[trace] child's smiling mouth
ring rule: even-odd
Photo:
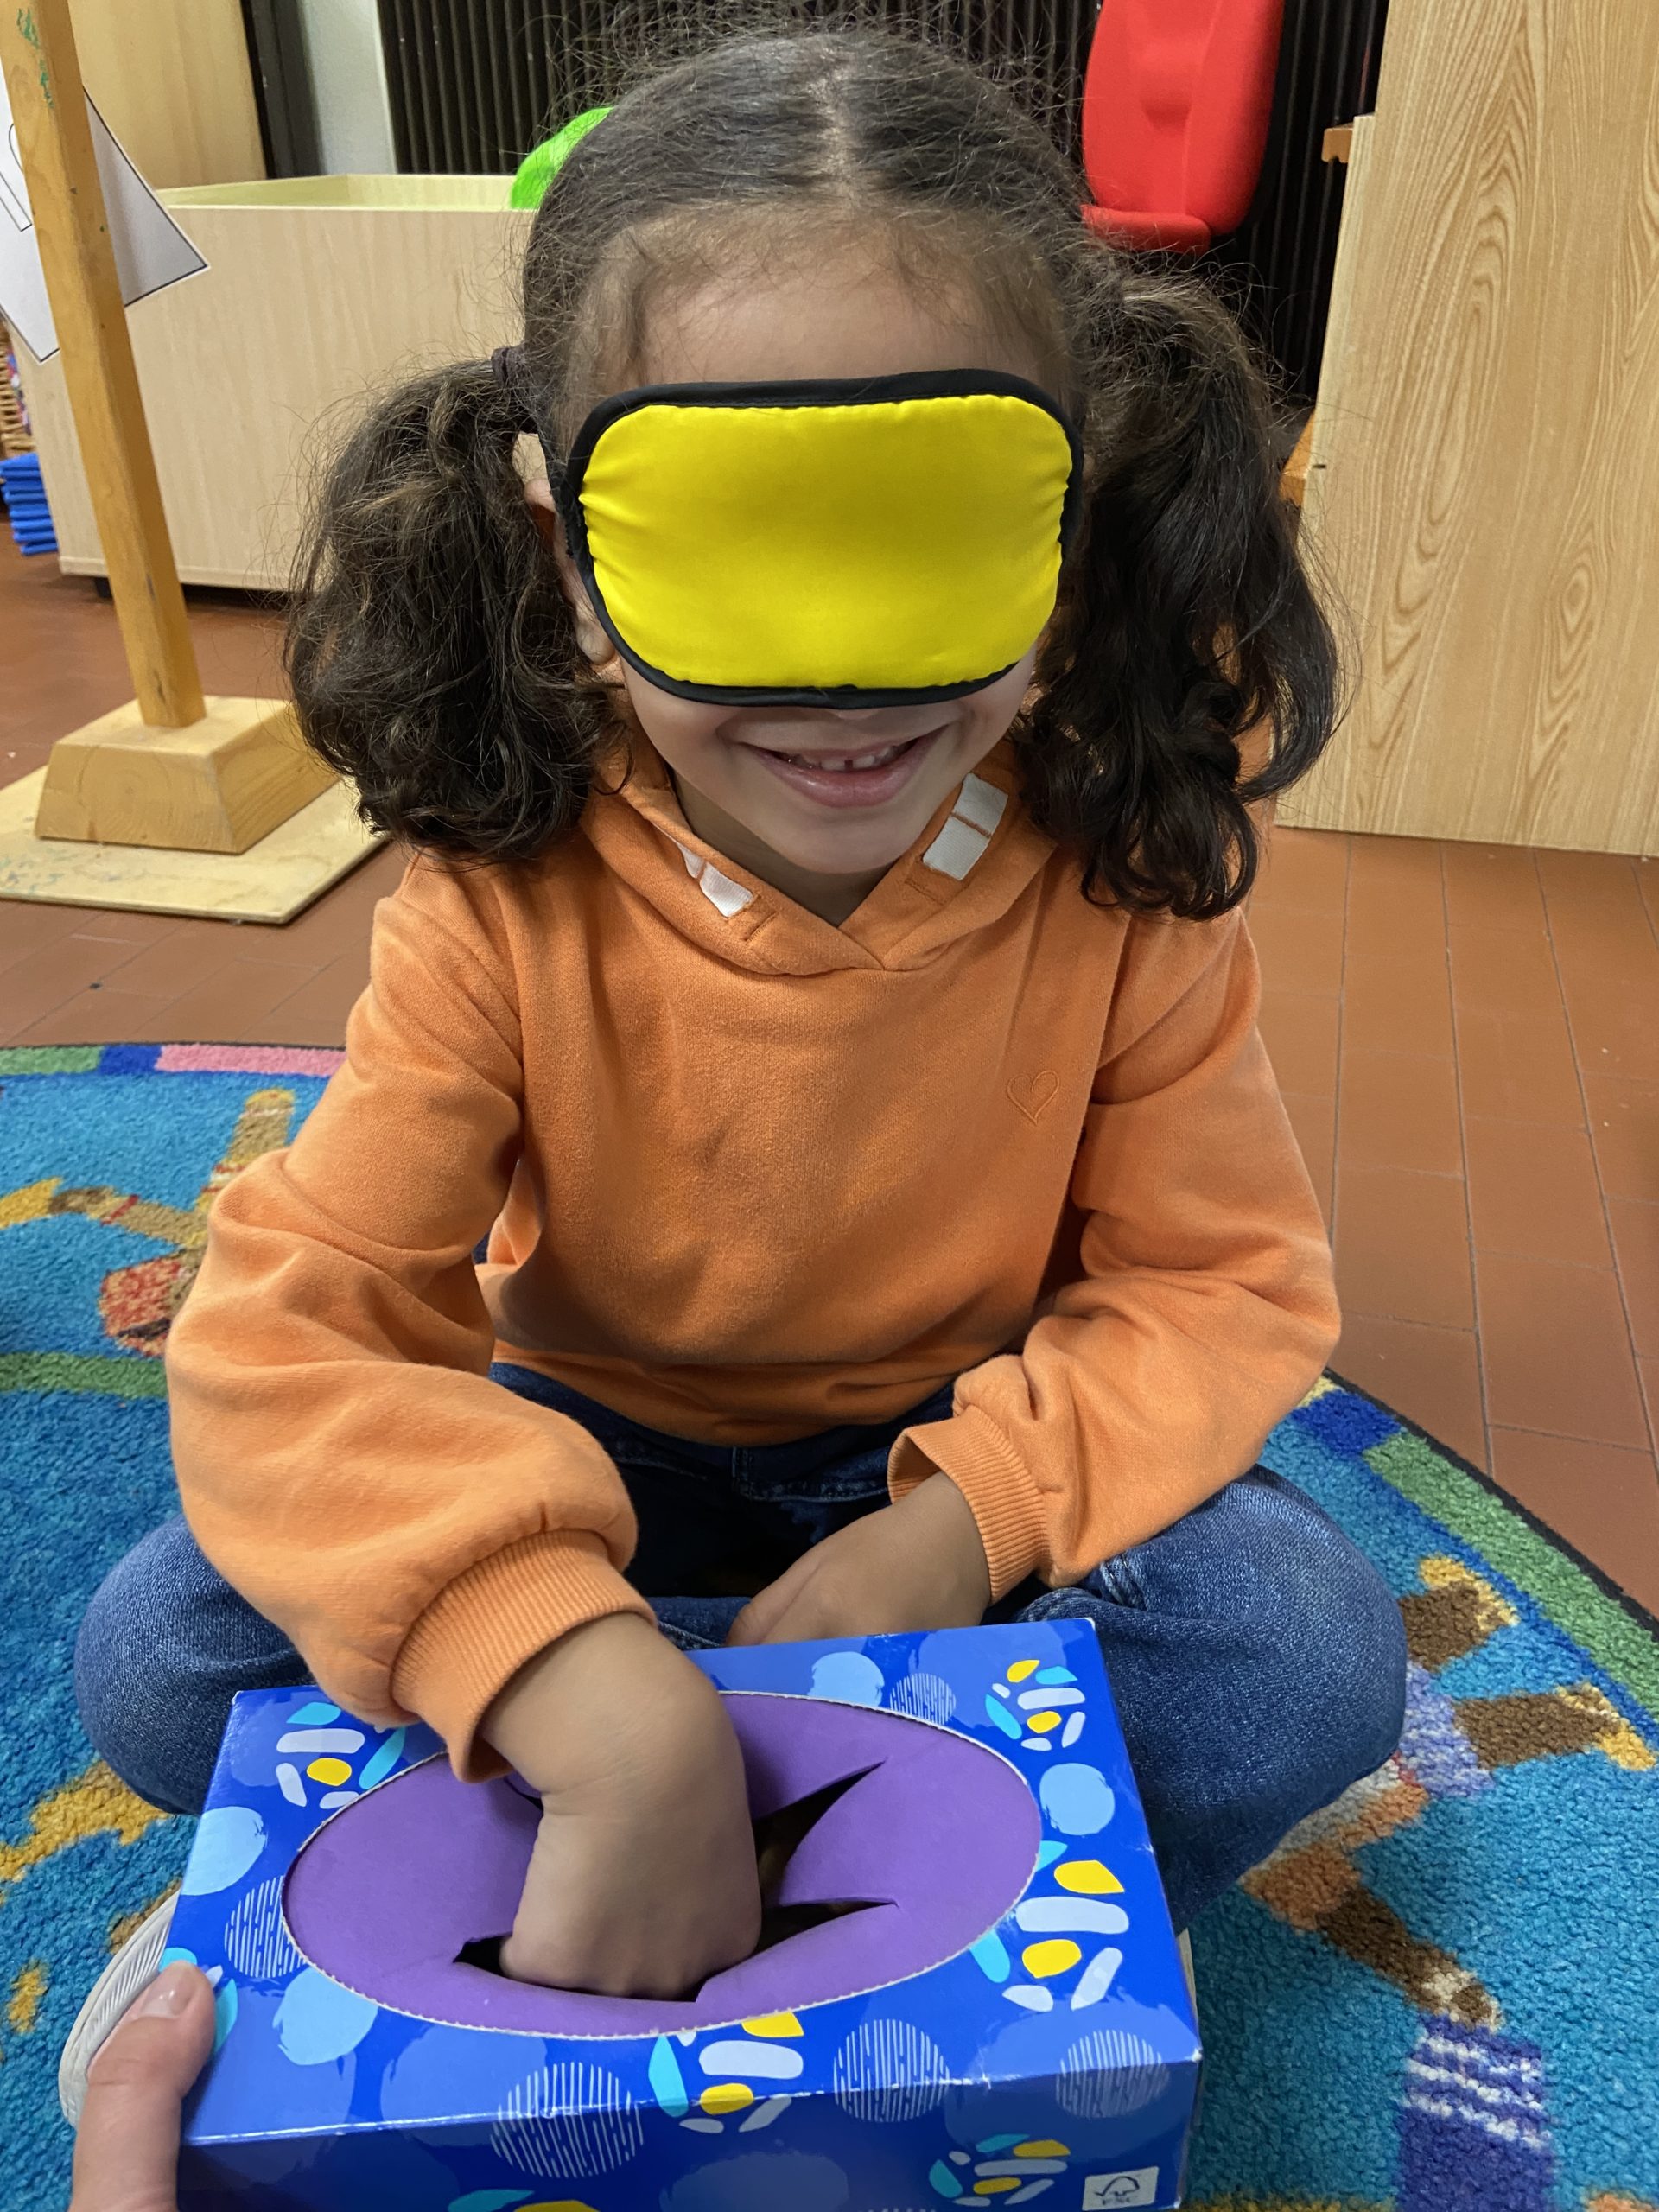
[[[914,737],[858,751],[790,751],[747,743],[744,749],[758,756],[778,778],[817,804],[844,808],[874,807],[887,803],[907,787],[943,731],[936,728]]]

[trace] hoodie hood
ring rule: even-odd
[[[856,969],[900,970],[925,966],[960,940],[1001,920],[1041,874],[1056,847],[1030,823],[1018,800],[1010,747],[1002,743],[939,809],[915,844],[896,861],[855,913],[839,926],[823,920],[715,851],[687,824],[666,766],[645,740],[635,738],[629,772],[619,790],[596,795],[583,818],[582,831],[606,865],[688,939],[721,960],[753,969],[799,976]]]

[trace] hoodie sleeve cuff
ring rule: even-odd
[[[992,1420],[979,1408],[969,1407],[945,1420],[902,1432],[893,1447],[889,1464],[889,1491],[895,1502],[937,1471],[944,1473],[962,1491],[973,1512],[986,1554],[994,1601],[1042,1567],[1047,1548],[1044,1496]]]
[[[505,1763],[476,1734],[485,1713],[518,1669],[569,1630],[613,1613],[632,1611],[654,1619],[649,1605],[613,1567],[601,1538],[584,1530],[542,1532],[520,1540],[483,1559],[445,1586],[409,1630],[393,1669],[391,1691],[399,1706],[423,1719],[444,1738],[455,1773],[464,1780],[480,1780],[505,1770]]]

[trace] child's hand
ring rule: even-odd
[[[954,1482],[937,1472],[899,1502],[862,1517],[812,1548],[743,1608],[728,1634],[731,1643],[798,1640],[977,1624],[992,1594],[985,1554],[971,1510]]]
[[[483,1734],[543,1796],[543,1813],[515,1924],[501,1955],[504,1970],[522,1980],[620,1995],[682,1997],[708,1975],[752,1954],[759,1936],[760,1910],[755,1853],[740,1750],[716,1692],[705,1676],[648,1622],[633,1614],[609,1616],[569,1632],[519,1673],[485,1719]]]

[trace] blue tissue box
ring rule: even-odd
[[[985,2202],[1059,2212],[1179,2203],[1201,2056],[1193,2012],[1092,1628],[1064,1621],[823,1643],[721,1649],[697,1655],[738,1730],[758,1832],[790,1834],[768,1948],[673,2002],[538,1990],[493,1972],[489,1942],[509,1929],[539,1808],[514,1780],[460,1785],[428,1730],[374,1731],[305,1689],[238,1697],[185,1877],[168,1955],[200,1962],[217,1986],[218,2048],[187,2112],[179,2191],[186,2212],[888,2212]]]

